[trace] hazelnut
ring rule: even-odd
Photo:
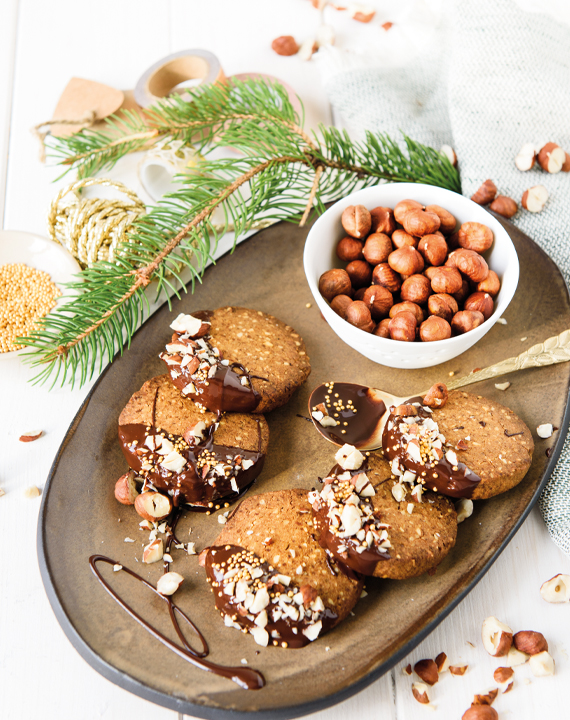
[[[500,289],[500,281],[498,276],[493,270],[489,270],[488,276],[482,281],[478,283],[476,287],[477,291],[487,293],[493,297],[497,295]]]
[[[341,218],[342,225],[347,234],[353,237],[361,239],[365,238],[371,230],[371,216],[369,211],[362,205],[348,206],[343,212]]]
[[[498,694],[498,688],[494,688],[485,694],[476,694],[472,703],[473,706],[491,706]]]
[[[403,283],[401,289],[401,297],[403,301],[408,301],[420,304],[426,303],[431,292],[431,285],[429,279],[423,275],[419,274],[414,274],[407,278]]]
[[[424,682],[431,686],[438,682],[439,674],[437,666],[434,660],[430,659],[425,659],[417,662],[414,666],[414,671],[420,678]]]
[[[398,313],[390,320],[389,325],[390,337],[394,340],[413,342],[416,338],[416,328],[417,324],[415,315],[411,312],[407,311],[402,311]]]
[[[487,179],[471,197],[472,201],[480,205],[486,205],[494,200],[497,192],[497,188],[493,180]]]
[[[502,195],[498,195],[489,207],[490,210],[504,217],[509,218],[515,215],[518,210],[518,205],[512,198]]]
[[[418,238],[414,237],[405,231],[406,230],[396,229],[392,235],[392,241],[395,248],[399,248],[406,245],[418,248]]]
[[[162,595],[169,596],[175,593],[180,586],[184,579],[179,573],[173,572],[172,571],[166,573],[158,579],[156,589]]]
[[[424,236],[423,236],[419,242],[418,249],[428,263],[433,266],[438,266],[443,265],[447,256],[448,250],[447,244],[444,238],[438,234],[429,234]]]
[[[349,276],[353,288],[357,289],[364,286],[368,286],[370,284],[372,277],[372,268],[365,260],[354,260],[347,265],[346,270]]]
[[[430,342],[448,339],[451,337],[451,328],[449,323],[442,318],[435,315],[432,315],[420,325],[420,339],[425,342]]]
[[[408,301],[404,301],[396,304],[392,306],[389,313],[389,317],[392,318],[399,313],[405,311],[410,312],[414,314],[418,325],[423,322],[424,318],[424,313],[422,309],[416,303]]]
[[[424,261],[422,256],[415,248],[406,245],[392,252],[388,259],[388,264],[394,271],[404,275],[411,275],[422,272],[424,268]]]
[[[553,658],[547,651],[543,651],[530,657],[529,662],[529,666],[533,675],[540,677],[554,674],[555,667]]]
[[[482,313],[478,311],[464,310],[455,314],[451,322],[451,327],[455,334],[463,334],[476,328],[484,322],[484,317]]]
[[[570,600],[570,575],[564,574],[558,574],[549,580],[543,583],[540,589],[540,593],[544,600],[551,603],[566,602]]]
[[[519,631],[513,635],[513,644],[517,650],[531,656],[548,650],[548,644],[542,633],[533,631]]]
[[[542,169],[552,174],[560,172],[566,160],[566,152],[556,144],[551,142],[543,146],[538,153],[538,161]]]
[[[336,252],[339,259],[344,262],[351,262],[355,260],[361,260],[364,258],[363,251],[363,243],[355,238],[348,236],[346,236],[340,240],[337,246]]]
[[[474,222],[466,222],[461,225],[458,236],[458,242],[460,247],[480,253],[484,252],[491,247],[494,238],[493,233],[489,227],[480,223]]]
[[[532,143],[525,143],[515,158],[515,166],[521,171],[528,171],[535,165],[536,157],[536,149]]]
[[[466,672],[468,668],[468,665],[460,666],[454,666],[450,665],[449,668],[450,674],[456,676],[463,676]]]
[[[156,492],[147,491],[142,493],[137,496],[134,503],[136,512],[142,517],[147,520],[154,522],[165,519],[169,515],[172,510],[172,502],[169,496]]]
[[[416,236],[422,236],[433,233],[439,229],[441,223],[438,215],[433,212],[425,210],[412,210],[404,215],[403,223],[404,229],[410,234]]]
[[[396,228],[396,224],[393,212],[391,208],[383,207],[376,207],[370,211],[371,219],[372,223],[371,228],[372,233],[384,233],[390,236]]]
[[[371,332],[375,329],[375,325],[372,320],[370,311],[364,302],[357,300],[347,306],[345,314],[345,320],[356,327],[366,332]]]
[[[298,52],[299,48],[298,44],[292,36],[281,36],[272,41],[271,48],[279,55],[284,56],[290,56],[295,54]]]
[[[446,403],[448,399],[448,391],[446,385],[442,383],[435,383],[424,396],[422,404],[432,408],[442,408]]]
[[[429,690],[428,686],[424,683],[412,683],[412,693],[414,697],[419,703],[429,705],[430,703]]]
[[[565,153],[565,160],[562,166],[562,172],[570,172],[570,154],[566,152]]]
[[[496,710],[492,707],[488,705],[473,705],[469,708],[468,708],[462,716],[461,720],[498,720],[499,716]]]
[[[393,250],[392,242],[389,236],[381,232],[377,232],[369,235],[363,247],[363,253],[364,257],[370,264],[374,266],[387,261],[389,255]]]
[[[440,153],[443,157],[447,158],[453,167],[456,167],[458,162],[456,154],[453,148],[447,144],[443,144],[440,149]]]
[[[397,223],[403,224],[403,219],[407,213],[411,210],[423,210],[424,206],[420,203],[415,200],[407,199],[401,201],[395,206],[394,211],[394,216]]]
[[[488,266],[485,260],[478,252],[468,249],[459,248],[451,253],[446,261],[445,266],[456,268],[468,278],[476,283],[480,282],[488,276],[489,270]]]
[[[136,487],[135,480],[135,472],[131,470],[119,478],[116,483],[114,492],[116,500],[122,504],[127,505],[133,505],[139,493]]]
[[[503,684],[507,682],[511,679],[514,674],[513,668],[509,667],[498,667],[494,672],[494,678],[497,683]]]
[[[462,278],[462,287],[460,290],[453,294],[454,299],[456,300],[459,305],[463,304],[465,300],[471,293],[471,287],[469,282],[464,278]]]
[[[319,290],[323,297],[330,302],[335,296],[341,294],[350,295],[352,291],[352,287],[349,275],[346,270],[340,269],[331,269],[322,274],[319,280]]]
[[[532,212],[541,212],[548,199],[549,194],[546,188],[542,185],[537,185],[526,190],[523,194],[521,201],[522,207]]]
[[[431,286],[434,293],[441,293],[452,294],[461,290],[463,281],[459,272],[456,268],[444,266],[437,268],[431,279]]]
[[[373,332],[374,335],[384,338],[389,339],[390,337],[389,327],[390,319],[386,318],[381,320]]]
[[[363,301],[369,309],[373,320],[378,321],[387,316],[393,304],[393,297],[391,292],[385,287],[378,285],[373,285],[365,289],[363,297]]]
[[[501,622],[494,616],[490,616],[484,620],[482,627],[482,639],[485,650],[493,657],[501,657],[507,654],[512,644],[512,638],[513,634],[511,628]]]
[[[456,218],[448,211],[444,208],[438,205],[430,205],[426,207],[426,211],[434,213],[440,218],[440,226],[439,230],[445,235],[452,233],[455,229],[457,224]]]
[[[440,317],[449,323],[454,315],[458,312],[458,304],[454,297],[445,293],[439,293],[430,296],[428,300],[428,309],[431,315]]]
[[[424,270],[424,275],[431,281],[439,269],[439,267],[429,266]]]
[[[486,320],[493,314],[494,308],[493,298],[487,293],[481,292],[475,292],[465,299],[464,310],[473,310],[481,312]]]
[[[362,301],[365,293],[366,289],[367,288],[363,287],[361,288],[360,288],[354,293],[353,300],[357,300]]]
[[[352,299],[347,295],[340,294],[334,297],[331,302],[331,307],[341,318],[345,319],[345,315],[347,307],[352,303]]]
[[[449,250],[452,251],[459,247],[459,231],[456,231],[447,237],[446,240]]]
[[[435,662],[437,667],[440,674],[445,671],[449,668],[449,661],[445,652],[440,652],[435,658]]]
[[[377,285],[380,285],[386,288],[391,292],[394,293],[400,290],[401,286],[401,279],[398,273],[391,268],[388,263],[381,263],[374,268],[372,275],[372,282]]]

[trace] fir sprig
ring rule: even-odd
[[[41,321],[39,329],[21,342],[31,347],[26,359],[40,369],[35,381],[85,382],[121,349],[150,312],[144,288],[156,280],[158,296],[179,295],[178,287],[193,288],[214,253],[220,236],[232,225],[236,239],[261,219],[268,222],[285,220],[305,222],[312,208],[321,213],[325,201],[339,199],[359,187],[372,185],[384,180],[394,182],[424,182],[460,192],[459,174],[444,155],[405,136],[401,145],[385,135],[368,133],[362,142],[353,142],[345,131],[323,126],[311,136],[306,133],[285,89],[280,84],[253,80],[193,89],[190,100],[177,95],[160,102],[144,114],[130,113],[109,119],[106,131],[84,130],[70,137],[53,140],[48,150],[58,163],[84,177],[109,169],[125,154],[148,147],[168,137],[195,146],[206,157],[191,173],[179,176],[177,189],[163,198],[132,226],[113,263],[101,261],[83,271],[71,285],[66,303]],[[239,159],[212,160],[208,156],[211,148],[232,147],[242,153]],[[184,283],[180,272],[190,270],[191,282]]]

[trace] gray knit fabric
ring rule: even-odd
[[[552,140],[570,152],[570,27],[544,15],[526,13],[511,0],[450,0],[444,15],[448,22],[439,32],[441,52],[419,56],[412,65],[400,69],[376,67],[344,68],[336,57],[337,70],[328,73],[325,84],[337,121],[356,138],[365,130],[382,131],[396,136],[401,129],[415,139],[439,148],[444,142],[454,147],[458,156],[463,193],[469,197],[487,177],[494,180],[500,192],[520,201],[523,191],[532,185],[543,184],[548,190],[550,198],[544,210],[537,214],[521,210],[514,218],[515,224],[537,242],[559,266],[566,280],[570,284],[570,173],[550,175],[537,168],[525,173],[516,170],[514,158],[523,144],[531,142],[538,147]],[[540,508],[553,541],[570,555],[570,442],[568,437],[560,460],[540,501]]]

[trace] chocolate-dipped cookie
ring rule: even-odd
[[[184,396],[192,398],[213,412],[266,412],[285,404],[310,373],[310,364],[303,341],[293,329],[274,317],[259,311],[236,307],[223,307],[216,310],[195,312],[191,315],[180,314],[171,325],[175,333],[160,356],[168,368],[172,381]]]
[[[343,620],[355,605],[361,594],[362,581],[348,569],[345,573],[317,542],[313,528],[311,507],[308,502],[306,490],[294,489],[271,492],[245,498],[230,518],[214,544],[199,556],[215,596],[216,606],[228,626],[248,630],[259,644],[286,647],[301,647],[316,639]]]
[[[201,409],[192,399],[181,396],[166,374],[150,379],[131,398],[119,417],[119,436],[124,454],[131,468],[145,480],[145,489],[154,488],[171,496],[174,505],[187,504],[203,508],[218,508],[220,501],[232,501],[252,483],[262,470],[270,432],[263,415],[232,413],[219,418],[216,414]]]
[[[336,454],[343,466],[337,464],[323,481],[324,487],[310,493],[315,525],[320,541],[337,559],[357,572],[382,578],[405,579],[419,575],[438,565],[455,544],[457,529],[457,517],[453,504],[446,498],[430,491],[412,495],[409,488],[401,487],[393,475],[389,464],[380,453],[370,453],[364,456],[357,450],[347,445]]]

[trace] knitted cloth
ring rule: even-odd
[[[389,66],[384,57],[352,54],[333,49],[318,54],[325,86],[337,122],[356,139],[366,130],[385,132],[396,138],[401,130],[414,139],[437,148],[446,143],[455,149],[459,162],[463,194],[470,197],[486,178],[492,178],[501,193],[519,201],[525,189],[542,183],[551,195],[541,214],[520,210],[512,221],[548,253],[570,284],[570,173],[549,174],[537,168],[524,173],[517,170],[513,160],[523,144],[531,142],[539,148],[549,140],[570,151],[570,27],[551,16],[525,12],[514,0],[448,0],[441,15],[446,21],[427,28],[431,38],[413,60],[402,67]],[[538,504],[553,541],[570,555],[570,441],[568,437],[560,459]]]

